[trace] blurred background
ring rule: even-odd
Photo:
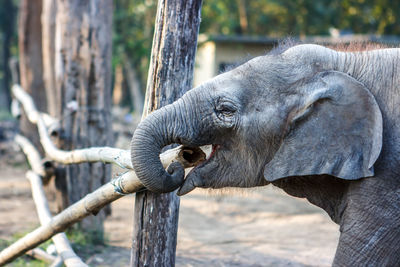
[[[317,1],[307,0],[255,0],[251,1],[241,0],[207,0],[203,2],[198,54],[196,61],[195,85],[211,77],[239,58],[256,56],[266,52],[280,40],[289,36],[310,42],[328,43],[347,42],[351,40],[381,42],[397,45],[398,39],[393,36],[400,35],[400,1],[378,0],[321,0]],[[144,92],[149,62],[157,3],[153,0],[114,0],[112,44],[113,98],[114,104],[127,107],[132,111],[141,107],[140,101],[135,101],[134,95]],[[1,116],[7,116],[10,104],[10,93],[11,77],[9,67],[9,58],[18,57],[18,30],[17,23],[19,0],[2,0],[0,7],[0,42],[1,46],[0,63],[0,104]]]
[[[0,250],[38,224],[29,183],[23,176],[29,167],[23,154],[13,140],[16,133],[23,132],[40,149],[35,128],[29,128],[21,118],[20,122],[11,115],[11,85],[18,81],[33,97],[39,109],[46,112],[65,123],[85,100],[84,93],[60,103],[61,94],[68,99],[68,85],[77,88],[85,83],[92,85],[90,96],[94,100],[90,109],[78,111],[88,117],[92,136],[79,135],[77,144],[57,143],[63,149],[103,145],[128,149],[132,133],[142,114],[157,7],[156,0],[115,0],[112,7],[97,7],[86,4],[105,1],[74,1],[90,9],[78,25],[77,44],[81,50],[76,54],[71,44],[56,52],[59,62],[73,62],[76,73],[66,73],[60,84],[54,81],[54,71],[65,71],[54,63],[54,32],[56,20],[63,21],[62,12],[58,12],[53,4],[62,1],[44,0],[0,0],[0,218]],[[339,233],[338,228],[323,211],[303,200],[289,197],[276,189],[270,187],[243,192],[211,193],[197,190],[181,199],[177,254],[177,266],[330,266],[334,255]],[[316,43],[330,46],[373,43],[391,47],[400,47],[400,1],[374,0],[204,0],[194,73],[194,87],[239,62],[266,53],[288,38],[301,43]],[[133,217],[133,196],[128,196],[112,203],[112,214],[109,209],[95,217],[101,219],[101,237],[79,232],[67,233],[77,253],[92,266],[125,266],[129,263]],[[98,176],[83,190],[83,183],[70,190],[70,201],[47,192],[53,212],[58,212],[111,178],[109,167],[99,167],[90,173]],[[102,28],[96,36],[98,43],[92,41],[85,19],[96,25],[113,25]],[[73,22],[71,13],[64,17],[64,31]],[[96,13],[111,21],[103,24],[96,20]],[[24,258],[12,266],[25,266],[30,260]],[[104,72],[86,73],[86,68]],[[65,124],[65,133],[75,127]],[[94,229],[92,220],[86,229]],[[81,164],[88,170],[94,166]],[[60,141],[66,134],[54,138]],[[66,43],[72,40],[65,34]],[[47,266],[38,263],[30,266]],[[76,25],[69,28],[72,33]],[[120,171],[113,167],[113,173]]]

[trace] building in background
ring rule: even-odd
[[[196,58],[194,78],[194,87],[202,83],[221,73],[226,69],[248,60],[254,57],[267,54],[272,49],[277,46],[282,39],[265,37],[249,36],[204,35],[200,35],[198,48]],[[349,34],[338,36],[315,36],[298,39],[292,38],[295,42],[304,43],[314,43],[328,46],[345,45],[352,43],[358,43],[362,44],[373,43],[386,45],[390,47],[399,46],[400,42],[400,38],[396,36],[357,35]]]

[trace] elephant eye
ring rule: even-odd
[[[228,102],[222,102],[217,105],[215,109],[217,116],[220,120],[228,122],[231,122],[237,110],[237,109],[232,103]]]
[[[216,110],[217,112],[227,116],[233,115],[236,111],[236,107],[229,103],[220,103],[216,108]]]

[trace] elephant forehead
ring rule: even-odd
[[[243,78],[244,77],[239,77],[232,72],[234,71],[229,71],[231,72],[224,73],[217,76],[204,84],[205,87],[210,90],[217,93],[227,94],[234,93],[241,89],[243,81],[239,78]]]

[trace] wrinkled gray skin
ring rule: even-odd
[[[191,90],[176,102],[153,113],[138,126],[132,141],[132,161],[139,177],[148,189],[158,192],[170,192],[180,187],[178,194],[185,194],[197,187],[209,188],[262,186],[270,183],[281,188],[291,195],[306,198],[312,203],[324,209],[340,227],[341,234],[333,266],[398,266],[400,262],[400,71],[400,49],[388,49],[350,53],[339,52],[316,45],[298,45],[281,52],[258,57]],[[193,169],[184,182],[182,166],[173,163],[166,173],[159,160],[160,149],[171,143],[178,143],[190,146],[213,145],[215,151],[209,159]]]

